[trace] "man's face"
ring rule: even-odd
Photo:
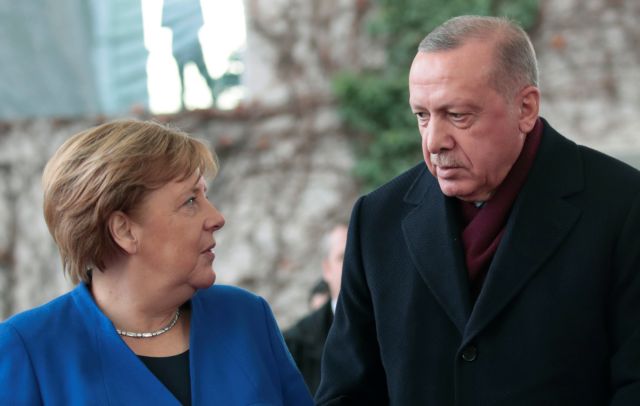
[[[504,179],[521,151],[525,135],[520,129],[521,123],[520,95],[514,95],[513,100],[508,100],[489,85],[493,62],[493,45],[477,41],[471,41],[457,49],[429,53],[419,52],[414,59],[409,76],[410,105],[417,118],[425,161],[430,171],[437,178],[443,194],[467,201],[486,201]]]
[[[323,277],[329,286],[332,298],[335,300],[340,290],[342,270],[346,243],[348,230],[346,226],[339,225],[332,230],[329,236],[329,250],[323,262]]]

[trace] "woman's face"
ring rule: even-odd
[[[215,245],[214,232],[223,227],[225,220],[221,214],[206,197],[207,188],[203,177],[196,173],[184,181],[173,181],[148,194],[132,216],[133,223],[132,230],[137,240],[137,249],[134,255],[136,267],[141,267],[158,283],[171,287],[189,287],[195,290],[210,287],[215,281],[216,276],[212,266],[215,257],[213,249]]]

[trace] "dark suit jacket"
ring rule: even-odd
[[[17,315],[0,324],[0,405],[180,405],[177,400],[121,339],[111,322],[96,305],[86,286],[81,284],[77,288],[47,304]],[[208,289],[199,291],[191,298],[190,360],[192,405],[312,405],[311,397],[286,348],[269,307],[263,299],[238,288],[216,285]]]
[[[545,122],[543,137],[533,166],[511,211],[502,240],[490,266],[485,283],[473,308],[470,299],[455,201],[445,197],[423,163],[361,199],[355,205],[350,223],[341,294],[323,358],[322,381],[315,401],[320,405],[537,405],[640,405],[640,173],[627,165],[563,138]]]
[[[290,328],[283,333],[285,341],[311,393],[315,393],[320,382],[320,377],[321,359],[324,346],[333,318],[333,313],[330,300],[326,304],[303,318]]]

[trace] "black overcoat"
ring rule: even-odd
[[[300,320],[290,328],[284,331],[283,334],[286,344],[310,391],[313,395],[316,391],[320,382],[321,363],[321,359],[324,346],[333,318],[333,312],[330,299],[325,304]]]
[[[357,202],[352,213],[344,265],[342,288],[333,324],[325,348],[322,365],[322,381],[315,401],[320,405],[524,405],[539,406],[640,405],[640,172],[625,164],[566,139],[544,122],[543,137],[532,168],[510,212],[504,235],[488,271],[483,288],[473,307],[470,298],[455,201],[444,196],[423,162]]]

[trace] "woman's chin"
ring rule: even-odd
[[[197,279],[193,281],[192,286],[197,289],[206,289],[210,287],[215,283],[216,279],[216,275],[213,269],[209,268],[207,272],[200,275]]]

